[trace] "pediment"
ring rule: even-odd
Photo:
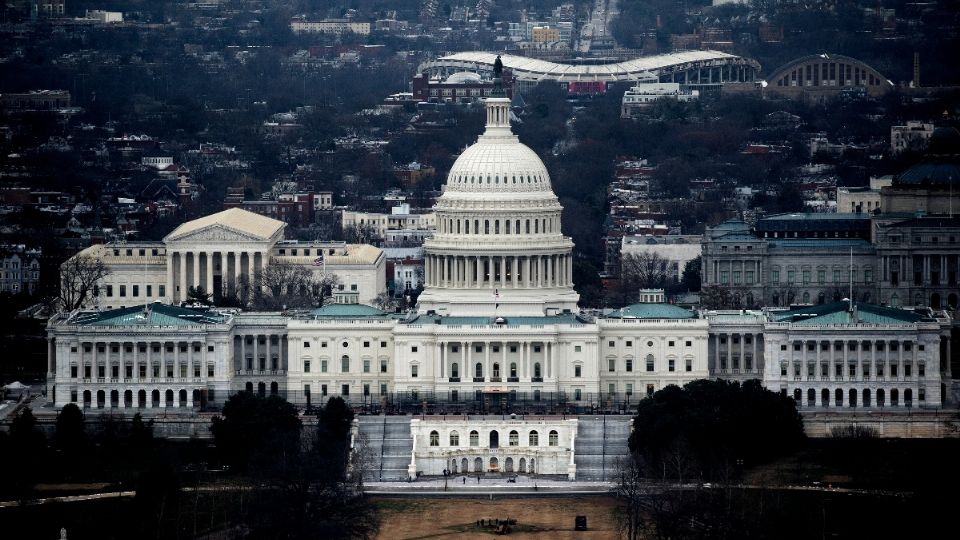
[[[207,242],[223,243],[242,242],[264,242],[264,239],[256,236],[232,229],[220,224],[214,224],[197,230],[189,231],[179,235],[171,235],[165,240],[169,243],[174,242],[204,243]]]

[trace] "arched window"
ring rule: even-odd
[[[475,234],[480,234],[479,220],[474,220],[474,228]]]
[[[812,407],[815,406],[816,397],[816,393],[815,389],[810,388],[812,389],[808,389],[807,396],[808,406]]]
[[[500,364],[496,362],[494,362],[492,368],[492,377],[496,378],[500,377]]]
[[[513,472],[513,460],[511,457],[507,457],[504,463],[505,463],[505,472],[509,472],[507,473]]]
[[[842,389],[836,389],[835,392],[835,406],[840,407],[844,406],[843,405],[844,397]]]
[[[475,366],[475,377],[478,378],[482,378],[483,376],[483,367],[482,363],[478,362],[477,362]]]
[[[539,220],[534,219],[534,233],[539,233]]]
[[[876,402],[878,406],[883,407],[885,404],[885,393],[884,389],[878,389],[876,395]]]
[[[350,360],[349,356],[345,355],[341,357],[341,371],[345,373],[350,371]]]
[[[830,396],[830,391],[827,389],[823,389],[821,392],[821,407],[827,407],[829,406]]]
[[[912,389],[905,389],[903,393],[904,405],[908,407],[912,406]]]
[[[862,403],[863,407],[871,407],[871,393],[870,389],[863,389],[862,394]]]
[[[433,447],[439,446],[439,433],[436,431],[431,431],[429,436],[430,438],[430,446]]]
[[[470,221],[468,220],[464,220],[465,234],[470,234]]]
[[[896,389],[891,389],[890,394],[891,405],[894,406],[898,406],[899,404],[899,391]]]
[[[512,430],[509,434],[509,446],[518,446],[519,444],[519,435],[517,431],[516,430]]]
[[[856,407],[857,405],[857,393],[856,389],[850,389],[849,392],[849,399],[848,406],[852,407]]]
[[[458,378],[459,376],[459,367],[457,362],[453,362],[451,366],[451,377],[454,378]]]
[[[528,442],[529,446],[539,446],[539,437],[538,432],[534,430],[530,432],[528,438]]]
[[[525,219],[526,226],[525,224],[526,233],[529,234],[530,232],[530,221],[528,218],[526,221]]]
[[[558,438],[559,440],[558,432],[555,430],[551,430],[549,433],[548,438],[548,442],[549,446],[558,446]]]
[[[518,218],[515,222],[515,229],[516,234],[520,234],[521,232],[521,222]]]
[[[484,234],[489,234],[490,232],[490,224],[489,220],[484,220]]]
[[[456,431],[451,431],[449,437],[449,445],[454,447],[459,446],[459,433]]]
[[[492,430],[489,435],[489,448],[499,448],[499,432],[495,430]]]
[[[470,432],[469,437],[469,443],[471,447],[475,447],[479,446],[479,436],[478,431],[475,430]]]
[[[482,458],[478,457],[474,459],[474,471],[477,472],[482,472],[483,467],[483,463]]]

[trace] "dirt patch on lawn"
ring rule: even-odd
[[[380,499],[376,501],[381,510],[382,524],[379,538],[385,540],[442,539],[489,539],[494,537],[493,529],[481,529],[476,526],[477,520],[504,519],[517,520],[510,538],[563,540],[568,539],[608,539],[616,537],[615,512],[618,504],[614,498],[605,496],[571,497],[499,498],[492,499],[480,498],[414,499]],[[574,522],[577,515],[587,515],[588,531],[574,531]]]

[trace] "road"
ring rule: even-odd
[[[581,28],[580,35],[576,48],[577,51],[584,52],[589,52],[591,48],[593,40],[611,38],[610,26],[618,13],[617,0],[595,0],[595,2],[588,19]]]

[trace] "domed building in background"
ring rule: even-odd
[[[437,230],[435,236],[425,242],[425,289],[419,299],[420,312],[448,315],[515,315],[535,316],[576,312],[578,297],[572,282],[572,241],[561,233],[561,206],[551,187],[549,175],[541,159],[528,147],[520,143],[510,128],[510,103],[496,78],[493,97],[487,98],[487,127],[477,142],[462,153],[451,168],[444,190],[435,207]]]

